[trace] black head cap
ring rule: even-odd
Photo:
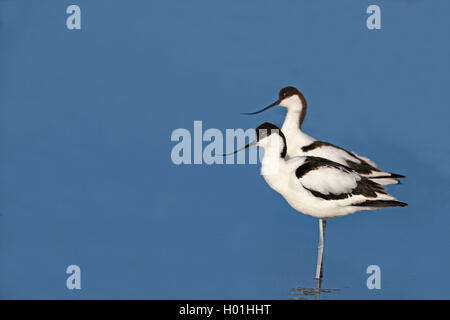
[[[275,125],[271,123],[267,122],[265,122],[256,128],[256,137],[257,141],[259,141],[264,138],[269,136],[272,134],[277,134],[281,136],[283,140],[284,144],[284,145],[283,149],[281,153],[281,157],[283,158],[286,156],[287,150],[286,139],[282,131]]]
[[[278,99],[281,103],[281,101],[294,95],[298,95],[304,107],[306,107],[306,101],[302,93],[296,88],[291,86],[289,86],[282,88],[279,92],[279,97]]]

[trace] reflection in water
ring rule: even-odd
[[[297,287],[292,288],[289,295],[296,297],[290,298],[296,300],[305,300],[309,299],[305,296],[314,296],[316,300],[320,300],[320,293],[332,293],[340,290],[338,289],[328,289],[322,288],[323,266],[323,258],[324,240],[324,236],[326,224],[326,219],[319,219],[319,239],[317,260],[315,280],[315,288]]]
[[[331,293],[339,291],[339,289],[326,289],[321,287],[322,285],[322,279],[315,279],[315,288],[297,287],[292,288],[289,294],[289,295],[293,296],[295,296],[290,299],[297,300],[308,300],[307,296],[314,296],[316,300],[320,300],[320,294],[323,293]]]

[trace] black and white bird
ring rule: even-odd
[[[256,140],[242,148],[228,155],[233,154],[250,146],[255,145],[264,148],[264,154],[261,163],[261,173],[270,187],[283,196],[286,201],[296,210],[304,214],[319,218],[319,241],[318,258],[316,272],[316,279],[321,278],[325,218],[344,216],[362,210],[371,210],[389,207],[404,206],[408,204],[398,201],[385,191],[383,186],[359,174],[349,167],[327,159],[311,156],[286,157],[289,146],[283,133],[278,127],[273,124],[267,122],[256,128]]]
[[[338,163],[347,166],[361,175],[377,181],[380,185],[399,184],[398,178],[403,178],[403,175],[387,172],[378,168],[374,162],[367,158],[363,157],[327,142],[321,141],[311,137],[302,131],[302,125],[306,115],[307,105],[306,100],[301,92],[294,87],[289,86],[280,90],[278,100],[259,111],[243,114],[250,115],[258,114],[275,106],[281,106],[287,108],[287,113],[281,129],[285,135],[288,143],[287,155],[290,157],[299,156],[312,156],[324,158]]]

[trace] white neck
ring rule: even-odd
[[[295,108],[293,107],[289,107],[283,124],[281,129],[285,136],[287,140],[288,144],[288,152],[289,157],[299,155],[298,148],[311,143],[316,140],[305,133],[301,131],[300,118],[302,111],[303,106],[300,103],[300,107]]]
[[[300,130],[301,132],[301,128],[299,122],[302,109],[302,107],[298,107],[300,108],[289,108],[284,121],[281,129],[284,134],[289,134],[289,132],[296,132]]]
[[[261,164],[261,174],[265,176],[269,176],[278,174],[279,169],[281,164],[282,165],[286,160],[280,156],[284,148],[284,142],[280,136],[272,136],[267,139],[271,139],[271,141],[267,141],[264,145],[264,155]]]
[[[273,177],[279,174],[280,168],[284,161],[284,159],[278,156],[278,157],[271,155],[270,156],[265,154],[262,161],[261,168],[261,175],[265,176],[266,177]]]

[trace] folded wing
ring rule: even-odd
[[[370,198],[374,199],[381,195],[387,195],[382,186],[379,184],[361,176],[349,167],[337,163],[323,158],[313,157],[306,157],[305,162],[295,170],[296,175],[303,187],[309,191],[315,196],[327,200],[337,200],[350,198],[354,195],[361,195],[368,199]]]

